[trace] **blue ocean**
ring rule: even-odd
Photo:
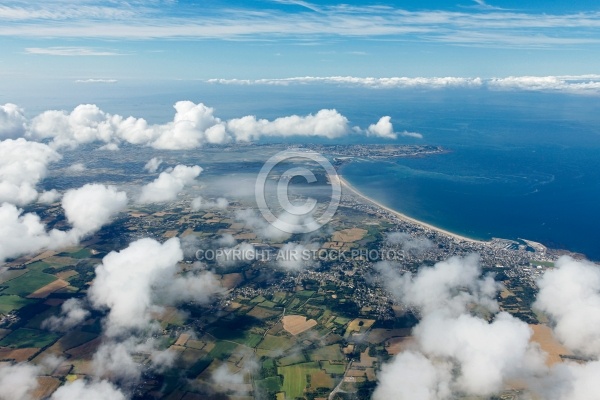
[[[323,108],[335,108],[349,119],[351,124],[365,128],[383,115],[390,115],[396,131],[420,132],[424,139],[401,137],[392,142],[367,138],[372,143],[404,143],[442,145],[448,152],[423,158],[378,160],[356,160],[342,167],[343,176],[364,193],[405,214],[451,231],[474,238],[487,239],[493,237],[530,239],[554,247],[582,253],[594,260],[600,260],[600,100],[597,96],[563,93],[511,91],[493,91],[487,88],[426,90],[345,88],[333,86],[233,86],[171,81],[160,84],[113,88],[85,92],[78,89],[59,98],[37,98],[35,104],[13,99],[33,113],[52,108],[72,109],[78,103],[91,102],[111,113],[144,117],[151,123],[172,120],[174,102],[180,100],[202,102],[215,108],[215,114],[224,119],[251,114],[270,119],[286,115],[313,113]],[[343,139],[347,142],[364,142],[363,134]]]

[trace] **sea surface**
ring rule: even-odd
[[[396,210],[423,221],[472,238],[485,239],[496,237],[511,239],[522,238],[537,241],[549,246],[582,253],[592,260],[600,260],[600,141],[597,98],[579,98],[564,95],[491,93],[497,98],[495,105],[466,103],[463,107],[442,103],[433,105],[424,116],[415,115],[410,128],[424,134],[423,143],[442,144],[448,153],[421,158],[374,160],[358,159],[344,166],[341,172],[350,183],[367,195]]]
[[[163,123],[173,119],[173,102],[180,100],[202,102],[215,108],[215,115],[223,119],[252,115],[270,119],[292,114],[305,115],[326,108],[334,108],[347,117],[351,126],[367,127],[385,115],[391,116],[396,132],[408,131],[422,133],[423,139],[401,137],[391,142],[354,133],[341,141],[347,143],[441,144],[449,152],[424,158],[377,160],[357,160],[344,166],[341,171],[347,180],[362,192],[405,214],[451,231],[475,238],[486,239],[493,237],[530,239],[550,246],[583,253],[593,260],[600,260],[600,96],[552,92],[496,91],[489,89],[450,89],[428,90],[344,88],[331,85],[275,86],[243,86],[213,85],[200,82],[165,81],[161,83],[126,83],[99,88],[64,87],[60,98],[51,89],[35,97],[6,93],[6,100],[17,103],[33,115],[47,109],[71,109],[81,103],[95,103],[107,112],[146,118],[151,123]],[[286,139],[285,143],[304,143],[304,138]]]

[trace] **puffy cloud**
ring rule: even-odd
[[[449,311],[456,315],[464,313],[470,303],[477,303],[492,311],[498,310],[497,304],[494,299],[498,286],[490,276],[480,279],[481,269],[479,263],[479,257],[474,254],[464,258],[456,257],[437,263],[431,268],[427,267],[420,269],[417,275],[409,273],[400,275],[392,269],[389,263],[381,262],[375,265],[385,278],[386,287],[405,304],[419,308],[424,314],[442,309]]]
[[[77,238],[68,233],[54,229],[50,231],[46,231],[46,226],[42,223],[38,215],[31,213],[22,214],[22,210],[11,204],[7,203],[3,203],[0,207],[0,264],[9,258],[14,258],[26,254],[30,254],[45,248],[51,248],[55,249],[74,244],[77,242]]]
[[[349,127],[347,118],[340,114],[335,110],[322,109],[314,115],[302,116],[294,115],[286,117],[278,118],[273,121],[262,119],[257,120],[255,116],[248,116],[241,118],[231,120],[227,122],[227,129],[232,132],[237,141],[249,141],[258,139],[263,136],[318,136],[332,139],[344,136],[351,131]]]
[[[176,113],[173,122],[162,126],[155,126],[154,129],[156,138],[151,143],[152,147],[160,149],[168,149],[172,150],[196,148],[205,143],[212,143],[219,144],[229,141],[221,124],[221,120],[213,115],[214,109],[201,103],[195,104],[189,101],[180,101],[175,104]]]
[[[547,270],[538,282],[539,292],[534,306],[548,315],[555,324],[554,331],[560,341],[571,350],[590,356],[600,356],[600,298],[600,266],[587,261],[578,261],[564,255],[555,262],[556,269]]]
[[[96,267],[96,276],[89,291],[89,297],[93,305],[97,308],[106,308],[110,309],[107,319],[107,331],[109,335],[116,334],[128,329],[143,329],[148,326],[151,317],[150,313],[154,305],[153,296],[153,289],[155,285],[166,282],[172,277],[177,263],[182,260],[183,255],[178,238],[173,238],[163,244],[151,239],[141,239],[132,243],[125,249],[118,252],[112,252],[105,256],[100,265]]]
[[[202,104],[197,104],[187,101],[180,101],[175,104],[176,113],[173,121],[162,125],[149,125],[145,119],[130,117],[126,118],[119,115],[112,115],[104,112],[95,105],[87,104],[78,106],[71,112],[52,110],[44,112],[33,119],[28,134],[31,138],[40,139],[51,139],[53,147],[65,147],[74,148],[81,144],[96,142],[102,142],[113,146],[108,149],[115,150],[119,142],[147,145],[160,149],[184,149],[195,148],[205,143],[222,143],[228,139],[218,133],[219,128],[214,128],[222,122],[213,115],[213,109]]]
[[[52,162],[58,161],[61,157],[59,154],[45,144],[28,141],[22,138],[14,140],[8,139],[0,142],[0,202],[9,202],[18,205],[25,205],[35,200],[38,196],[36,186],[46,175],[48,165]]]
[[[196,211],[200,210],[209,209],[226,209],[229,205],[228,199],[222,198],[218,198],[214,201],[205,200],[202,196],[198,196],[192,200],[191,206],[192,210]]]
[[[22,210],[11,204],[7,203],[0,204],[0,264],[7,259],[33,253],[45,248],[56,249],[67,246],[77,244],[81,238],[97,230],[110,221],[113,215],[123,209],[127,203],[127,198],[125,192],[118,192],[115,188],[97,184],[89,184],[80,188],[67,191],[64,196],[62,203],[67,219],[74,228],[66,232],[55,229],[47,231],[45,224],[41,222],[39,216],[33,213],[22,214]],[[53,197],[57,193],[52,193],[48,198]]]
[[[418,341],[422,352],[430,357],[437,357],[449,360],[460,366],[460,371],[456,377],[456,385],[460,391],[481,396],[491,395],[501,390],[508,379],[514,379],[522,376],[524,366],[542,366],[542,358],[529,346],[532,332],[526,323],[504,312],[497,315],[491,323],[481,318],[466,314],[457,317],[441,312],[425,315],[413,332]]]
[[[151,327],[152,313],[160,310],[162,305],[175,304],[182,301],[194,301],[203,303],[222,290],[218,282],[210,272],[203,271],[185,275],[177,275],[178,269],[177,263],[183,259],[183,252],[178,238],[173,238],[162,244],[152,239],[141,239],[132,243],[125,249],[119,252],[110,252],[96,269],[96,277],[89,291],[89,298],[95,308],[109,308],[106,326],[107,336],[114,336],[128,331],[143,330]]]
[[[46,191],[45,191],[39,195],[38,200],[39,203],[50,204],[56,202],[61,199],[61,195],[57,190],[53,189],[52,190]]]
[[[383,365],[378,375],[379,383],[373,395],[373,400],[386,400],[390,399],[407,400],[438,400],[450,398],[451,392],[450,385],[452,364],[442,361],[432,361],[419,352],[407,351],[398,355],[392,363],[388,363]]]
[[[40,368],[33,365],[23,363],[12,365],[4,363],[0,365],[0,399],[5,400],[24,400],[31,399],[31,392],[36,389],[38,385],[36,377],[40,372]]]
[[[99,151],[118,151],[119,149],[119,145],[116,143],[108,143],[98,148]]]
[[[202,167],[194,166],[177,165],[175,168],[162,172],[156,180],[142,187],[142,190],[138,200],[141,203],[145,203],[162,202],[174,200],[179,192],[187,185],[192,184],[202,171]]]
[[[209,302],[211,298],[223,291],[218,280],[214,274],[209,271],[197,271],[183,276],[178,276],[171,281],[169,286],[165,290],[163,296],[169,303],[194,302],[204,304]]]
[[[333,109],[323,109],[313,114],[284,116],[273,120],[259,119],[251,115],[224,121],[214,115],[214,109],[201,103],[196,104],[190,101],[180,101],[174,104],[175,115],[172,121],[162,124],[152,125],[142,118],[128,117],[106,113],[95,105],[89,104],[80,105],[70,112],[52,110],[46,111],[32,119],[25,136],[38,140],[50,140],[50,146],[57,148],[74,148],[81,144],[96,142],[104,143],[102,149],[117,150],[120,143],[126,142],[131,144],[151,146],[157,149],[179,150],[196,148],[206,144],[221,144],[233,141],[245,142],[266,137],[310,136],[314,137],[337,138],[356,132],[363,132],[358,128],[351,129],[347,118]],[[372,133],[377,134],[377,130]]]
[[[80,188],[69,190],[64,194],[62,201],[62,205],[65,211],[65,216],[74,229],[79,235],[84,236],[98,230],[103,226],[108,223],[113,216],[124,209],[127,204],[127,196],[125,192],[119,192],[115,187],[98,184],[87,184]]]
[[[21,137],[25,134],[26,130],[27,121],[23,113],[23,110],[14,104],[8,103],[0,106],[0,140],[8,138],[16,138]]]
[[[66,171],[70,173],[76,174],[84,172],[87,168],[86,167],[83,163],[75,163],[66,168]]]
[[[391,122],[391,117],[385,116],[380,118],[380,120],[375,124],[370,125],[366,132],[370,136],[375,136],[390,139],[396,139],[398,134],[394,133],[393,126]]]
[[[124,383],[138,382],[141,377],[142,371],[141,362],[134,360],[133,355],[141,350],[140,347],[146,347],[133,337],[130,337],[122,341],[112,341],[114,340],[105,341],[97,350],[93,357],[93,366],[95,371],[95,375],[101,377]]]
[[[452,394],[459,393],[482,396],[489,396],[503,389],[508,380],[531,376],[544,370],[544,357],[530,342],[532,332],[526,323],[504,312],[495,315],[491,321],[473,314],[477,309],[497,311],[497,305],[494,300],[498,287],[490,277],[481,278],[481,270],[476,255],[463,258],[453,257],[430,268],[423,268],[415,275],[408,273],[401,276],[384,264],[376,266],[384,275],[391,291],[408,306],[416,307],[420,311],[422,319],[412,331],[417,343],[413,353],[402,353],[393,359],[390,365],[384,368],[377,391],[378,396],[406,398],[404,390],[398,382],[404,378],[398,375],[418,363],[427,373],[423,376],[412,381],[420,386],[414,389],[425,399],[450,399]]]
[[[90,312],[84,308],[81,300],[74,298],[70,298],[63,303],[61,307],[61,315],[57,316],[52,316],[42,322],[42,328],[57,331],[66,331],[79,324],[85,320],[90,314]]]
[[[82,379],[79,379],[73,382],[69,382],[57,389],[50,398],[52,400],[78,400],[82,399],[91,400],[125,400],[126,396],[117,388],[109,382],[104,380],[91,382],[87,382]]]
[[[144,169],[150,173],[155,173],[163,162],[163,160],[162,159],[158,157],[154,157],[145,164]]]
[[[535,386],[534,391],[545,400],[581,400],[596,399],[600,397],[600,387],[598,384],[598,376],[600,376],[600,361],[592,361],[584,364],[580,364],[573,362],[567,362],[555,365],[549,374],[543,377]]]
[[[27,135],[35,139],[52,139],[52,145],[55,147],[68,147],[73,148],[80,144],[90,143],[96,141],[111,142],[120,121],[121,117],[113,117],[105,113],[96,106],[89,104],[77,106],[70,114],[61,111],[53,110],[47,111],[35,117],[31,122],[30,130]]]
[[[394,131],[390,116],[384,116],[375,124],[371,124],[366,131],[367,136],[372,136],[379,137],[387,139],[397,139],[398,135],[402,136],[415,138],[422,139],[423,135],[419,133],[413,132],[405,131],[398,133]]]

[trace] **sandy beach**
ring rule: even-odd
[[[413,218],[392,209],[367,196],[359,191],[340,175],[338,174],[342,187],[363,200],[385,210],[400,219],[423,227],[451,237],[459,241],[464,241],[481,244],[487,244],[487,242],[474,239],[459,235]]]

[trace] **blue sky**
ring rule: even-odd
[[[233,78],[242,79],[283,78],[304,76],[411,77],[424,76],[491,77],[595,74],[600,70],[600,7],[588,1],[475,1],[469,0],[356,2],[278,0],[186,1],[25,1],[7,0],[0,7],[0,78],[11,83],[35,80],[97,80],[101,81]]]

